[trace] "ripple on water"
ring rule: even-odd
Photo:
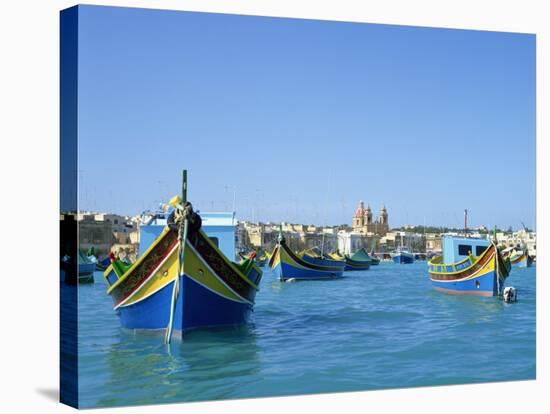
[[[162,333],[146,334],[121,329],[100,275],[96,276],[97,284],[79,287],[79,359],[81,407],[147,404],[153,403],[360,390],[535,378],[535,268],[514,270],[507,284],[518,288],[520,301],[509,306],[496,299],[445,295],[431,290],[425,262],[409,265],[380,264],[365,272],[349,272],[341,280],[279,283],[269,271],[265,272],[251,324],[244,327],[190,332],[181,340],[175,339],[169,347],[162,344]]]

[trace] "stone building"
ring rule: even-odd
[[[96,252],[103,254],[107,253],[110,249],[115,240],[112,230],[111,223],[104,221],[97,221],[93,214],[79,214],[77,217],[78,224],[79,244],[79,248],[84,252],[93,247]]]
[[[92,246],[98,255],[104,255],[118,245],[118,249],[125,249],[132,253],[136,251],[136,247],[139,241],[139,233],[137,223],[129,217],[103,213],[88,213],[82,212],[77,214],[79,237],[79,248],[84,251],[88,251]]]
[[[369,204],[365,209],[364,201],[360,201],[359,205],[352,219],[352,228],[354,232],[358,232],[364,234],[373,234],[381,236],[385,236],[389,232],[388,215],[385,205],[381,207],[378,218],[374,219],[372,211]]]
[[[425,251],[428,252],[437,254],[441,254],[442,252],[442,240],[441,235],[437,234],[430,233],[425,235]]]

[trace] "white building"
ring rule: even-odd
[[[342,254],[352,255],[354,253],[362,247],[363,247],[363,242],[362,235],[357,232],[349,232],[343,230],[337,233],[338,239],[338,251]]]
[[[509,234],[501,232],[496,234],[498,244],[507,247],[522,247],[526,246],[528,250],[529,255],[536,256],[536,232],[529,232],[525,230],[520,230]]]

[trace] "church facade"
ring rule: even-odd
[[[385,236],[389,232],[388,215],[385,206],[382,206],[378,216],[374,221],[372,211],[369,204],[365,209],[364,201],[360,201],[359,205],[355,212],[352,222],[353,231],[365,234],[373,234],[381,236]]]

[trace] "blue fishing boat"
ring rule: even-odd
[[[314,257],[313,255],[305,253],[300,255],[295,254],[287,245],[284,237],[280,232],[278,242],[271,256],[269,264],[276,276],[282,281],[286,281],[291,279],[298,280],[311,280],[332,279],[342,277],[345,266],[345,261],[327,259],[322,257]]]
[[[445,236],[442,241],[443,255],[431,259],[428,263],[428,267],[431,281],[434,288],[439,291],[452,294],[465,295],[490,296],[501,295],[504,281],[508,276],[510,269],[509,261],[503,258],[495,243],[486,240],[463,237]]]
[[[394,263],[403,264],[409,264],[413,263],[415,259],[414,254],[410,253],[406,248],[401,247],[392,255],[392,259]]]
[[[249,321],[262,273],[254,263],[254,257],[249,257],[235,264],[219,248],[220,241],[215,237],[210,237],[203,231],[201,215],[193,211],[191,204],[185,201],[186,197],[185,191],[181,197],[174,197],[171,201],[172,210],[160,234],[156,237],[157,225],[145,224],[146,243],[152,240],[138,260],[128,267],[115,257],[103,276],[108,286],[107,293],[112,297],[115,309],[123,327],[131,329],[165,330],[169,342],[172,330],[182,333],[197,328],[243,324]]]

